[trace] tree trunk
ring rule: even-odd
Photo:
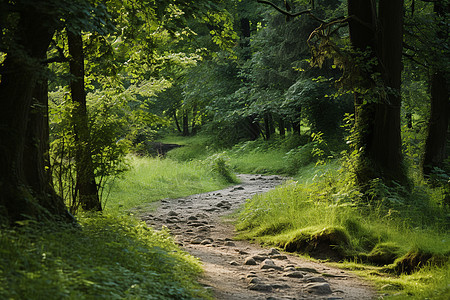
[[[434,167],[443,168],[443,163],[447,156],[445,151],[449,119],[449,110],[450,108],[447,84],[442,72],[438,71],[431,76],[431,108],[428,126],[428,134],[426,139],[424,155],[422,164],[422,168],[424,175],[430,175],[430,174]]]
[[[73,113],[74,130],[76,147],[75,159],[76,163],[77,179],[76,188],[78,192],[79,202],[84,210],[91,211],[101,211],[102,209],[98,194],[98,188],[95,179],[94,169],[91,152],[90,139],[86,101],[86,96],[84,86],[84,62],[83,43],[81,33],[74,33],[69,30],[67,31],[69,52],[71,58],[69,63],[71,76],[75,77],[70,82],[72,100],[75,105]]]
[[[246,119],[245,118],[247,124],[246,129],[248,130],[250,137],[251,140],[257,140],[261,133],[261,129],[259,124],[256,120],[254,116],[247,116]]]
[[[189,136],[189,127],[188,114],[189,113],[185,112],[184,111],[182,119],[183,125],[182,123],[183,127],[183,131],[182,135],[185,136]]]
[[[278,121],[279,129],[279,133],[281,138],[284,138],[286,134],[285,122],[283,118],[281,116]]]
[[[197,133],[196,121],[197,111],[197,105],[194,105],[193,109],[192,110],[193,116],[192,114],[191,130],[191,134],[194,135]]]
[[[179,133],[182,133],[182,131],[178,120],[177,113],[176,109],[173,113],[173,115],[177,129]]]
[[[386,92],[385,95],[374,94],[375,99],[364,99],[365,96],[355,93],[355,123],[357,135],[357,141],[356,148],[360,153],[355,171],[358,184],[364,186],[373,179],[380,178],[388,181],[405,182],[406,178],[402,164],[400,125],[400,109],[401,101],[400,94],[403,16],[403,0],[379,0],[378,22],[379,26],[377,30],[375,1],[369,0],[348,0],[348,6],[349,14],[356,17],[349,22],[350,37],[353,48],[360,51],[369,51],[364,61],[365,67],[370,69],[365,71],[360,70],[360,88],[364,89],[373,90],[376,86],[371,76],[375,73],[379,73]],[[377,67],[370,64],[372,59],[378,59]]]
[[[424,156],[422,162],[422,170],[424,175],[426,176],[430,175],[434,167],[443,168],[443,163],[447,156],[446,149],[447,131],[448,131],[450,107],[449,98],[448,83],[446,79],[446,74],[442,71],[434,68],[430,81],[431,89],[431,109],[428,124],[428,132],[425,144]],[[434,7],[434,12],[441,17],[450,9],[448,3],[446,8],[446,10],[441,2],[435,2]],[[442,38],[446,38],[446,32],[447,28],[439,28],[438,36]]]
[[[48,136],[45,112],[47,108],[44,95],[46,82],[41,78],[38,86],[36,83],[44,72],[40,62],[46,59],[46,53],[55,29],[49,17],[24,8],[19,14],[19,19],[13,33],[16,39],[16,50],[8,52],[1,71],[0,92],[0,110],[2,114],[0,121],[0,212],[2,220],[11,223],[16,221],[30,218],[41,219],[55,219],[74,220],[66,210],[62,199],[56,196],[52,188],[49,174],[45,167],[47,154],[44,155],[48,146]],[[31,104],[39,104],[34,106],[33,113],[30,114]]]
[[[266,113],[264,117],[264,124],[265,138],[266,140],[270,140],[272,132],[271,125],[272,118],[270,113]]]

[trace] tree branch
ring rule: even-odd
[[[322,23],[324,23],[323,21],[318,18],[314,16],[310,10],[306,10],[295,13],[292,13],[283,9],[279,7],[273,3],[269,1],[263,0],[257,0],[258,3],[266,4],[271,6],[278,11],[283,14],[290,17],[296,17],[304,14],[308,14],[309,15],[315,19]]]

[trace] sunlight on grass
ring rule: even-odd
[[[110,195],[106,203],[105,210],[108,212],[123,212],[135,207],[162,199],[167,198],[176,198],[221,189],[228,185],[214,176],[206,167],[199,162],[178,162],[168,159],[129,156],[129,161],[132,169],[126,173],[123,178],[115,179],[111,187]]]
[[[78,217],[80,228],[65,224],[53,223],[39,223],[29,222],[20,226],[0,231],[0,299],[178,299],[209,298],[206,291],[196,282],[196,278],[201,272],[200,264],[196,259],[178,248],[167,232],[158,232],[148,228],[144,222],[140,222],[130,217],[115,217],[104,215],[87,215]]]
[[[357,191],[340,179],[339,164],[334,164],[319,167],[305,166],[303,175],[298,175],[299,182],[292,181],[262,195],[258,195],[247,201],[238,216],[236,227],[239,232],[239,238],[256,240],[264,243],[319,258],[323,251],[331,251],[333,259],[348,261],[336,266],[357,270],[359,274],[375,282],[381,293],[400,299],[412,298],[417,299],[447,299],[449,288],[449,269],[450,239],[445,214],[442,209],[431,202],[426,202],[427,197],[424,191],[419,189],[411,194],[407,200],[409,204],[395,204],[389,209],[372,205],[369,210],[369,202],[363,206],[354,200],[358,198]],[[399,274],[402,270],[399,264],[406,255],[415,251],[434,257],[432,265],[424,267],[419,263],[420,270],[409,274]]]

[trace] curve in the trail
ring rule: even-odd
[[[284,179],[278,176],[240,175],[241,184],[219,191],[194,195],[182,198],[162,200],[156,210],[141,208],[137,213],[148,225],[157,229],[163,226],[169,228],[177,241],[185,250],[202,261],[205,272],[200,280],[202,284],[211,289],[216,299],[230,300],[261,299],[267,300],[292,299],[375,299],[375,293],[372,287],[348,272],[319,263],[302,259],[294,255],[282,253],[276,249],[269,249],[244,241],[233,241],[234,227],[223,219],[255,194],[264,193],[282,183]]]

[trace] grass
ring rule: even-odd
[[[233,176],[227,173],[226,162],[219,155],[208,162],[193,161],[183,162],[167,159],[129,156],[128,161],[131,168],[121,178],[117,178],[110,186],[110,194],[102,215],[78,215],[79,227],[68,224],[23,222],[12,228],[0,228],[0,299],[210,299],[210,295],[197,283],[196,278],[202,271],[198,261],[178,248],[169,233],[148,228],[146,224],[126,214],[130,209],[165,198],[175,198],[220,189],[230,184],[224,177]]]
[[[215,175],[205,165],[198,161],[180,162],[170,159],[153,158],[130,156],[129,161],[131,168],[123,177],[115,179],[112,185],[110,186],[111,190],[105,206],[105,211],[111,213],[119,213],[127,211],[132,208],[154,202],[164,198],[177,198],[199,193],[221,189],[230,184]]]
[[[145,224],[130,217],[119,217],[90,215],[78,217],[80,228],[69,225],[55,223],[47,224],[28,222],[22,222],[20,226],[12,228],[3,228],[0,232],[0,299],[201,299],[209,299],[209,295],[195,280],[202,271],[198,261],[177,247],[167,232],[158,232],[148,228]]]
[[[448,231],[448,221],[445,209],[432,199],[435,192],[423,186],[416,187],[407,200],[403,199],[394,191],[378,191],[378,195],[387,196],[362,206],[358,202],[358,192],[348,185],[337,162],[314,168],[310,165],[304,168],[304,176],[298,176],[299,181],[292,181],[263,195],[258,195],[249,200],[239,214],[236,226],[240,233],[239,238],[256,240],[269,245],[274,245],[286,250],[304,254],[316,258],[340,261],[339,267],[358,269],[360,273],[377,284],[381,292],[400,299],[407,298],[424,299],[422,298],[444,299],[448,296],[450,279],[449,274],[450,235]],[[410,262],[412,257],[424,257],[427,255],[431,257],[429,261],[413,262],[420,265],[409,274],[401,273],[406,262]],[[387,187],[376,187],[382,189]]]

